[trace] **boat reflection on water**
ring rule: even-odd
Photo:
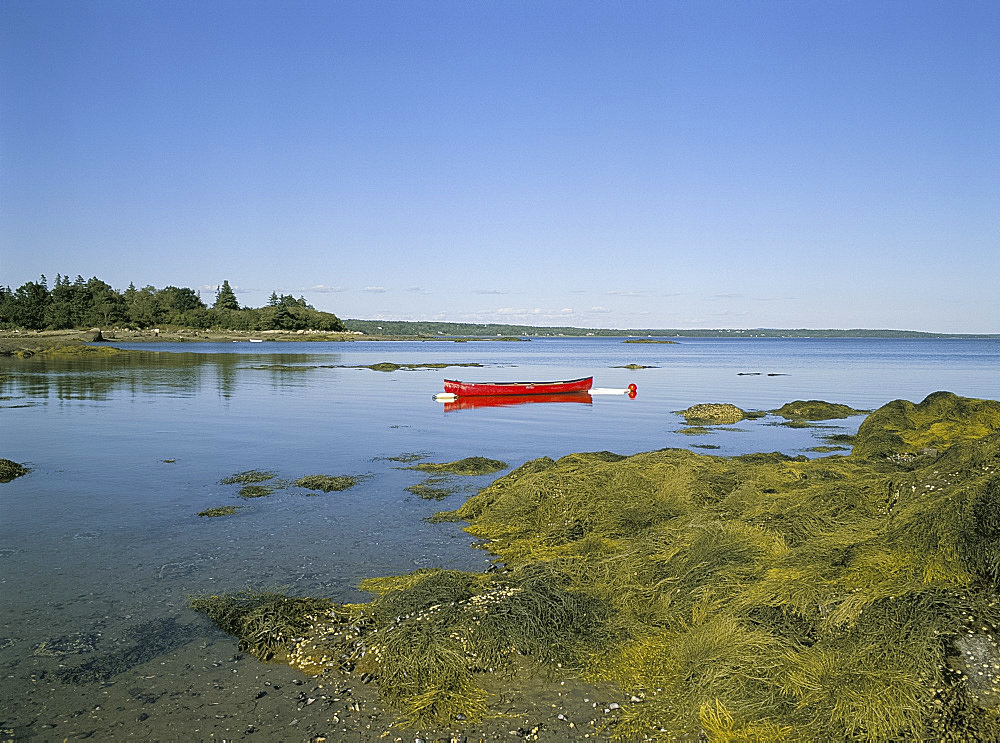
[[[577,403],[589,405],[593,403],[591,396],[588,392],[577,392],[573,393],[510,395],[482,395],[460,396],[453,401],[444,402],[445,412],[475,408],[508,406],[532,403]]]

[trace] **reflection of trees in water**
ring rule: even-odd
[[[228,399],[235,395],[240,384],[266,375],[272,388],[299,387],[305,384],[309,371],[300,370],[304,365],[317,363],[317,357],[304,354],[293,354],[268,357],[269,365],[252,367],[245,355],[238,354],[167,353],[128,353],[112,357],[85,359],[60,359],[37,357],[22,360],[0,359],[0,396],[11,398],[55,399],[61,401],[102,401],[123,393],[131,395],[167,395],[177,397],[192,397],[213,388],[224,398]],[[322,361],[329,363],[331,356],[323,356]],[[299,369],[289,370],[296,364]]]

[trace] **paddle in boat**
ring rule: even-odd
[[[444,380],[444,391],[446,395],[467,396],[526,395],[547,395],[586,392],[591,389],[593,382],[593,376],[573,380],[544,382],[463,382],[455,380]]]

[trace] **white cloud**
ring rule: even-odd
[[[321,284],[299,290],[302,291],[307,291],[317,293],[341,293],[346,291],[346,287],[340,286],[328,286]]]
[[[388,291],[385,287],[379,286],[366,286],[362,291],[369,293],[385,293]]]

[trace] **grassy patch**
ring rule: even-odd
[[[9,459],[0,458],[0,483],[4,483],[9,482],[16,478],[27,474],[30,470],[22,465]]]
[[[235,514],[240,508],[236,506],[223,506],[221,507],[210,508],[198,513],[198,516],[203,517],[220,517]]]
[[[469,457],[464,459],[445,463],[421,463],[408,468],[428,472],[445,472],[453,474],[474,476],[494,473],[507,468],[508,464],[502,461],[480,457]]]

